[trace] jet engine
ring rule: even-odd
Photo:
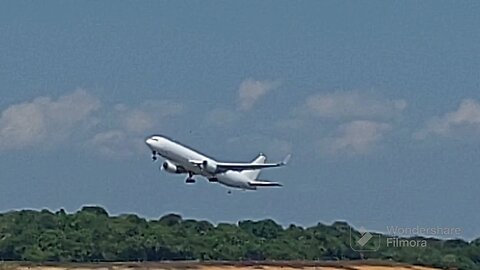
[[[209,173],[213,175],[214,174],[217,172],[217,164],[214,162],[210,162],[206,160],[204,160],[201,166],[201,169],[204,171]]]
[[[167,160],[162,164],[162,168],[166,171],[170,173],[179,174],[186,173],[187,171],[183,168],[178,166]]]

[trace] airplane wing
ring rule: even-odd
[[[218,169],[229,170],[239,171],[248,170],[254,170],[266,168],[278,167],[286,165],[289,161],[291,156],[289,153],[282,162],[276,163],[258,163],[260,164],[254,163],[228,163],[220,162],[216,164]]]
[[[248,182],[250,186],[263,187],[279,186],[283,186],[282,184],[278,182],[274,182],[263,180],[253,180]]]

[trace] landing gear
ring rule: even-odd
[[[232,194],[232,192],[233,191],[229,190],[228,189],[227,194]]]
[[[193,180],[193,175],[190,171],[188,175],[188,176],[185,182],[188,184],[192,184],[196,182],[194,178]]]
[[[152,160],[155,161],[157,160],[157,153],[158,152],[154,151],[152,153]]]

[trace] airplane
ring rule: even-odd
[[[278,187],[283,185],[281,183],[257,179],[260,173],[261,169],[279,167],[286,165],[292,155],[288,154],[282,162],[274,163],[265,163],[267,157],[261,152],[252,162],[246,163],[240,163],[220,162],[201,153],[164,136],[155,135],[146,139],[145,142],[152,152],[152,158],[154,162],[160,156],[166,159],[160,167],[167,172],[175,174],[187,174],[186,183],[191,184],[197,182],[193,177],[197,175],[207,178],[209,182],[214,182],[222,184],[228,187],[236,188],[246,190],[255,190],[259,187]]]

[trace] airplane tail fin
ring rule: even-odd
[[[246,176],[250,179],[252,180],[256,180],[258,177],[261,171],[262,170],[258,169],[256,170],[245,170],[241,172],[242,174]],[[250,163],[255,164],[264,164],[266,160],[266,156],[262,153],[261,153]]]

